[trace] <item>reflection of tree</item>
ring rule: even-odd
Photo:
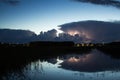
[[[36,62],[33,62],[29,64],[26,66],[26,69],[24,71],[26,73],[27,72],[27,73],[31,73],[32,75],[35,75],[39,73],[41,74],[44,74],[44,69],[43,69],[43,66],[41,61],[36,61]],[[35,74],[35,73],[37,73]]]
[[[40,66],[39,70],[42,72],[40,73],[44,73],[44,71],[43,66],[41,61],[39,61],[39,68]]]
[[[36,72],[43,74],[44,72],[43,66],[41,61],[40,60],[36,62],[33,63],[36,63],[32,66],[34,66],[35,73]]]

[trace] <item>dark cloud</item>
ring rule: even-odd
[[[65,33],[71,34],[75,34],[77,31],[77,35],[78,33],[82,38],[85,42],[86,41],[89,40],[87,41],[97,42],[101,42],[105,41],[103,42],[108,42],[120,40],[120,24],[115,22],[111,22],[95,21],[81,21],[79,22],[68,23],[66,24],[60,25],[61,28],[60,29]]]
[[[87,72],[93,72],[106,71],[113,70],[117,69],[115,70],[119,69],[118,70],[120,69],[120,65],[117,64],[120,64],[120,61],[118,61],[114,59],[112,59],[108,56],[97,50],[94,50],[88,54],[79,55],[78,53],[78,55],[76,54],[77,55],[66,56],[66,59],[63,59],[63,62],[59,65],[61,65],[60,68],[61,68],[74,71]]]
[[[28,42],[34,40],[34,39],[36,36],[37,35],[33,32],[26,30],[20,30],[6,29],[0,29],[0,42],[4,42],[17,43],[23,43]]]
[[[46,32],[42,32],[42,30],[38,36],[38,40],[43,41],[70,41],[79,42],[77,41],[81,42],[82,40],[80,36],[76,34],[75,36],[72,36],[68,34],[64,33],[59,33],[57,37],[57,30],[53,29]]]
[[[6,29],[0,29],[0,42],[4,42],[17,43],[24,43],[32,41],[73,41],[77,43],[84,42],[107,42],[120,41],[120,23],[118,22],[111,22],[95,21],[82,21],[78,22],[69,23],[61,25],[60,24],[60,28],[63,32],[64,33],[59,33],[57,37],[57,30],[53,29],[46,32],[40,32],[39,36],[38,34],[37,36],[34,32],[26,30],[22,30]]]
[[[120,21],[118,20],[112,22],[120,24]]]
[[[15,43],[24,43],[34,41],[67,41],[82,42],[83,40],[83,38],[77,34],[73,36],[65,33],[60,33],[58,37],[57,34],[57,30],[53,29],[46,32],[42,32],[42,30],[39,35],[36,35],[34,32],[26,30],[21,30],[7,29],[0,29],[0,42],[4,42]]]
[[[59,33],[57,37],[57,30],[53,29],[51,30],[50,30],[46,32],[40,32],[40,33],[37,38],[39,39],[37,40],[44,41],[68,41],[81,42],[83,41],[81,37],[77,34],[73,36],[66,33]]]
[[[76,34],[75,36],[72,36],[68,34],[64,33],[59,34],[59,36],[57,36],[57,30],[53,29],[46,32],[42,32],[42,30],[39,35],[36,35],[34,32],[26,30],[22,30],[8,29],[0,29],[0,42],[4,42],[15,43],[24,43],[34,41],[71,41],[78,42],[82,41],[82,40],[80,36]]]
[[[117,8],[120,8],[120,1],[118,0],[73,0],[76,1],[85,3],[89,3],[99,5],[109,6],[113,6]]]
[[[20,4],[20,0],[0,0],[0,3],[4,3],[12,5],[18,5],[19,2]]]

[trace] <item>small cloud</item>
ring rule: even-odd
[[[117,8],[120,8],[120,1],[116,0],[73,0],[76,1],[85,3],[89,3],[98,5],[109,6],[113,6]]]
[[[20,2],[20,0],[0,0],[1,4],[2,3],[13,5],[18,5]]]

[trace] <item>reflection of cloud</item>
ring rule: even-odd
[[[78,62],[81,60],[74,57],[70,57],[72,58],[68,59],[68,62],[72,63],[73,61],[73,63]]]
[[[96,42],[94,41],[98,42],[105,41],[103,42],[113,41],[120,40],[120,31],[119,33],[120,29],[120,24],[112,22],[95,21],[82,21],[78,22],[69,23],[61,25],[60,26],[62,31],[66,33],[73,34],[76,32],[78,33],[83,40],[90,40]]]
[[[0,2],[12,5],[16,5],[21,1],[17,0],[0,0]]]
[[[120,1],[116,0],[73,0],[76,1],[85,3],[89,3],[99,5],[112,6],[119,8],[120,8]]]
[[[96,50],[94,50],[89,54],[88,54],[80,56],[81,55],[77,56],[77,55],[73,57],[74,56],[70,57],[66,58],[68,59],[64,59],[63,63],[61,63],[61,68],[75,71],[91,72],[105,71],[108,70],[115,70],[120,69],[120,64],[119,66],[120,62],[120,59],[119,61],[112,59],[108,56],[107,56],[100,52]]]

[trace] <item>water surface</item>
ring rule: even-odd
[[[37,60],[25,65],[23,68],[18,71],[15,71],[9,72],[4,76],[2,76],[2,79],[5,80],[119,80],[120,78],[120,59],[117,59],[113,58],[109,55],[95,49],[90,52],[78,54],[79,53],[74,53],[64,54],[60,56],[56,56],[45,59],[41,59]]]

